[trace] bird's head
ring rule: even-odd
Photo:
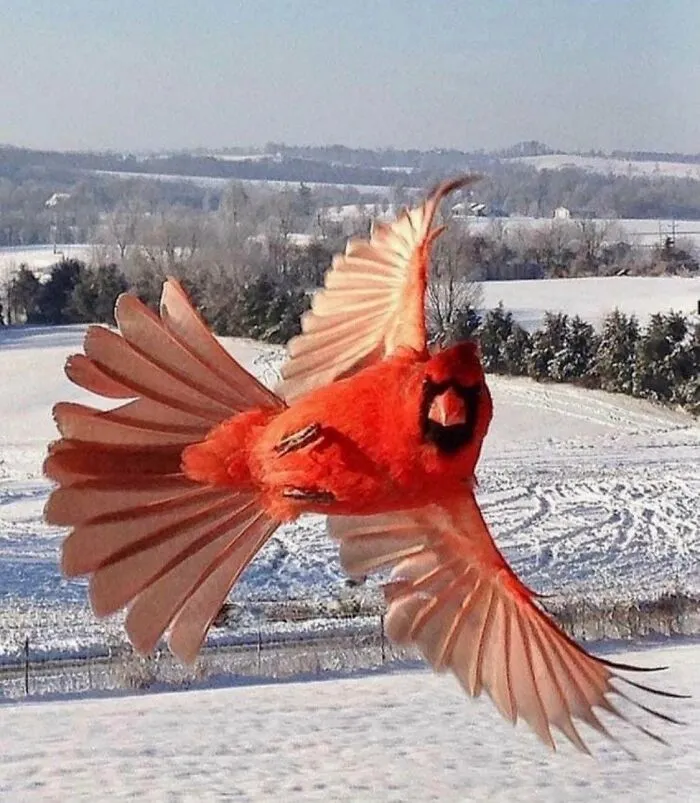
[[[426,363],[421,406],[421,426],[424,439],[435,444],[441,454],[450,455],[458,453],[466,446],[479,446],[487,432],[492,416],[492,405],[476,343],[467,340],[433,354]]]

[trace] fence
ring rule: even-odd
[[[26,639],[20,654],[5,658],[0,665],[0,699],[14,699],[25,696],[57,695],[123,689],[142,689],[163,686],[186,688],[203,681],[214,682],[218,676],[246,678],[281,678],[304,675],[319,675],[330,671],[342,672],[379,667],[393,662],[419,657],[413,650],[398,648],[386,639],[383,616],[371,616],[330,623],[315,621],[316,629],[309,631],[259,627],[256,632],[204,646],[195,667],[185,667],[172,657],[166,648],[158,649],[152,656],[140,657],[127,646],[96,652],[57,657],[43,654],[33,655],[30,640]]]
[[[416,660],[419,656],[414,649],[394,646],[386,637],[383,614],[372,611],[345,612],[329,617],[314,617],[307,603],[296,602],[281,607],[276,602],[268,618],[247,626],[216,628],[194,667],[183,667],[163,647],[147,658],[139,657],[124,643],[112,648],[57,657],[45,653],[33,654],[31,640],[26,638],[15,654],[0,658],[0,699],[14,699],[26,696],[74,694],[122,689],[143,689],[157,687],[186,688],[204,681],[215,683],[217,677],[258,678],[280,678],[376,668],[399,661]],[[548,604],[565,631],[576,638],[590,640],[635,638],[653,634],[671,635],[700,633],[700,596],[675,592],[647,602],[592,603],[578,600]]]

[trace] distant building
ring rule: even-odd
[[[70,194],[66,193],[56,192],[45,202],[45,206],[50,208],[56,206],[59,202],[70,198]]]
[[[502,210],[491,206],[482,202],[458,202],[451,207],[452,214],[456,217],[504,217],[508,215]]]
[[[571,213],[569,209],[563,206],[558,206],[560,207],[555,208],[553,217],[556,219],[568,220],[571,216]]]

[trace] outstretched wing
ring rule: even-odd
[[[199,484],[183,474],[182,451],[189,445],[204,440],[212,427],[242,411],[257,408],[280,411],[285,404],[236,362],[215,339],[188,300],[180,284],[171,278],[164,284],[159,317],[131,295],[120,296],[115,314],[121,334],[96,326],[88,328],[83,353],[69,357],[65,372],[75,384],[100,396],[117,400],[115,408],[104,411],[81,404],[58,403],[53,412],[62,438],[50,446],[43,472],[57,484],[44,510],[47,522],[73,528],[62,544],[61,566],[66,576],[90,575],[90,597],[94,611],[102,617],[128,605],[127,632],[136,649],[147,654],[168,628],[171,650],[184,661],[193,661],[211,623],[235,580],[277,526],[254,493]]]
[[[469,696],[476,697],[485,689],[503,716],[514,723],[522,716],[544,743],[555,749],[551,726],[560,730],[580,751],[589,752],[573,721],[581,720],[608,737],[614,739],[595,713],[596,706],[628,722],[627,716],[608,699],[614,693],[647,712],[669,721],[676,721],[631,699],[615,682],[622,681],[644,691],[671,697],[679,696],[642,686],[618,674],[620,670],[650,671],[618,664],[590,655],[563,632],[535,601],[535,595],[517,578],[493,542],[474,497],[470,494],[450,511],[438,508],[362,518],[331,518],[331,532],[340,542],[341,561],[350,574],[363,576],[380,568],[393,567],[385,592],[388,608],[384,624],[389,637],[398,644],[414,643],[437,671],[451,670]],[[654,739],[664,741],[644,727],[632,724]]]
[[[409,348],[422,355],[426,348],[426,331],[424,305],[431,244],[444,228],[432,226],[438,204],[447,194],[477,180],[478,176],[465,176],[439,185],[419,207],[404,210],[392,224],[374,222],[369,240],[357,238],[349,241],[344,254],[336,255],[325,279],[325,287],[314,295],[311,310],[302,317],[302,333],[287,344],[289,358],[282,369],[283,383],[280,391],[288,401],[315,388],[349,375],[366,366],[391,355],[401,348]]]

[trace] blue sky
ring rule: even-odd
[[[696,0],[447,0],[343,0],[139,0],[0,0],[0,143],[62,149],[79,148],[152,149],[263,143],[271,139],[295,144],[339,142],[364,146],[493,148],[532,138],[566,149],[617,148],[700,151],[700,2]]]

